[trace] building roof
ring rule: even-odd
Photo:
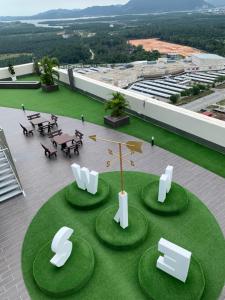
[[[208,59],[219,60],[223,60],[221,59],[225,60],[225,58],[221,56],[214,54],[201,53],[199,54],[194,54],[191,56],[196,58],[203,59]]]

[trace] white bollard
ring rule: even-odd
[[[114,220],[118,223],[120,223],[120,226],[124,229],[128,227],[128,194],[125,192],[120,192],[119,195],[119,208],[114,218]]]
[[[97,193],[98,189],[99,173],[94,171],[92,171],[90,172],[87,168],[83,167],[82,170],[79,165],[74,163],[75,164],[71,165],[72,171],[76,181],[78,187],[83,190],[86,190],[93,195]]]
[[[164,254],[164,256],[160,256],[157,261],[157,268],[178,279],[183,282],[187,282],[186,281],[188,274],[190,265],[192,253],[189,251],[181,247],[174,244],[169,241],[162,238],[161,238],[158,244],[158,251]]]
[[[62,227],[55,235],[52,242],[51,246],[51,250],[55,253],[55,256],[49,262],[57,267],[62,267],[66,262],[69,258],[72,252],[72,242],[68,240],[70,238],[74,231],[73,229],[66,227]]]
[[[168,175],[164,174],[160,177],[159,187],[158,200],[158,201],[162,203],[166,200],[167,189],[168,185]]]

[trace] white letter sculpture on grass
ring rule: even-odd
[[[72,166],[71,164],[72,171],[77,183],[78,187],[83,190],[87,190],[90,193],[94,195],[97,193],[98,189],[98,184],[99,174],[98,172],[92,171],[91,172],[86,168],[79,168],[81,167],[77,164],[73,164]]]
[[[165,239],[161,238],[158,244],[158,251],[164,254],[164,256],[160,256],[157,261],[157,268],[180,280],[180,281],[185,282],[187,278],[190,265],[191,257],[192,253],[185,249],[172,243]]]
[[[120,226],[124,229],[128,227],[128,194],[124,191],[119,193],[119,208],[114,218],[114,220],[118,223],[120,223]]]
[[[169,193],[171,188],[173,173],[173,168],[172,166],[168,166],[166,169],[164,174],[160,177],[159,188],[158,197],[158,201],[162,203],[165,202],[167,193]]]
[[[72,250],[72,242],[68,240],[70,238],[74,231],[73,229],[66,227],[62,227],[55,235],[52,242],[51,246],[51,250],[55,253],[56,253],[54,257],[49,262],[57,267],[62,267],[66,262],[69,258],[71,254]]]

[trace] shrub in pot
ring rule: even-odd
[[[105,105],[105,109],[106,111],[110,110],[111,112],[110,116],[105,116],[104,119],[104,123],[111,126],[111,127],[115,128],[129,123],[129,116],[128,116],[124,113],[125,109],[129,107],[129,104],[125,98],[121,93],[117,92],[118,93],[113,93],[113,95],[112,99],[108,101]]]
[[[41,75],[42,89],[47,92],[55,91],[58,90],[58,84],[55,83],[55,75],[58,79],[59,76],[57,71],[52,68],[60,66],[59,65],[58,59],[53,57],[54,58],[51,58],[47,56],[46,56],[42,58],[40,62]]]
[[[11,64],[8,65],[8,70],[11,75],[12,81],[16,81],[17,80],[16,75],[14,68],[15,67]]]

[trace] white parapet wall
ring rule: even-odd
[[[16,65],[15,64],[14,68],[16,74],[14,75],[19,76],[26,75],[34,73],[34,64],[32,63],[26,63],[28,64]],[[6,68],[0,68],[0,80],[3,79],[5,79],[11,77],[11,75],[8,70],[8,67],[4,67]]]
[[[108,101],[112,96],[112,92],[119,92],[123,94],[129,102],[131,110],[139,114],[165,124],[170,127],[172,127],[214,144],[218,145],[221,147],[225,148],[225,122],[212,118],[166,103],[153,99],[152,97],[138,94],[132,91],[126,90],[95,80],[74,72],[74,83],[76,88],[97,97]],[[67,74],[67,70],[61,69],[58,71],[60,76],[59,80],[69,85],[69,79]]]

